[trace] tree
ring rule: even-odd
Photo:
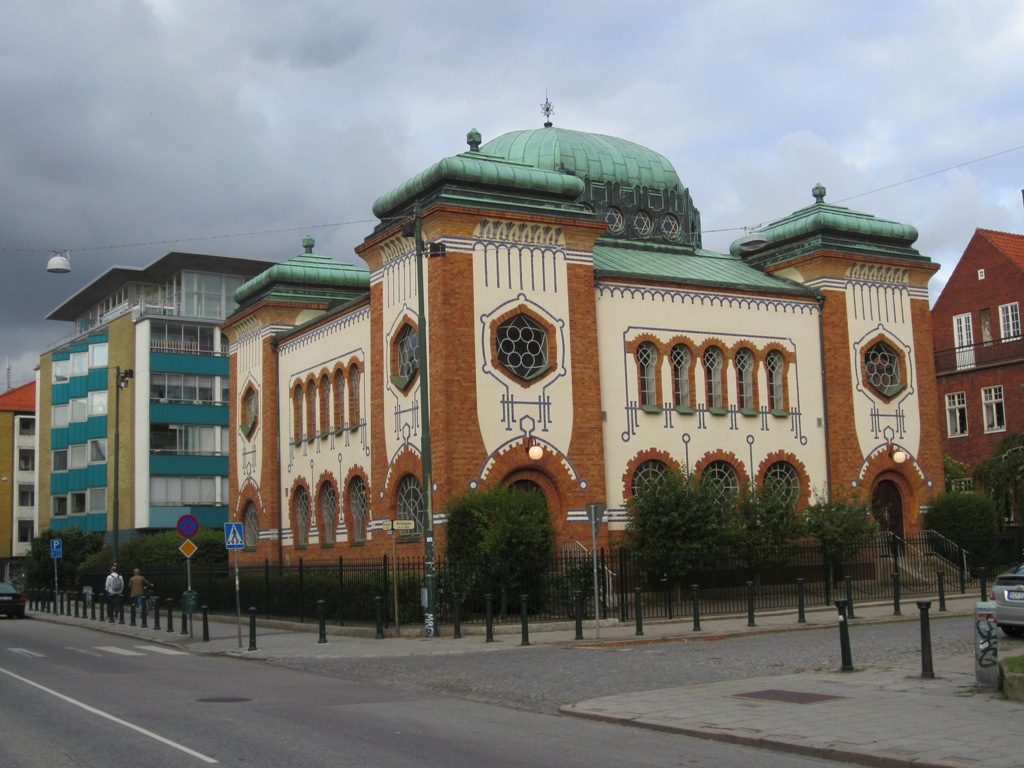
[[[995,455],[977,464],[974,473],[974,481],[983,489],[984,493],[992,498],[1004,519],[1009,520],[1015,518],[1014,511],[1019,509],[1018,503],[1024,495],[1024,434],[1017,433],[1004,437],[997,445]]]
[[[639,485],[636,495],[626,503],[630,516],[627,526],[627,546],[649,567],[672,579],[681,579],[688,572],[706,562],[716,547],[728,541],[731,533],[730,520],[736,501],[735,495],[722,493],[721,485],[709,480],[700,480],[690,473],[674,469]]]
[[[808,534],[818,539],[824,545],[831,567],[836,567],[851,560],[878,535],[878,525],[866,503],[859,499],[836,493],[830,497],[822,493],[817,495],[804,512],[805,523]]]
[[[129,575],[134,567],[143,568],[157,566],[178,565],[184,562],[184,556],[179,549],[184,540],[176,531],[166,530],[133,537],[121,543],[119,569]],[[202,528],[190,540],[199,548],[190,560],[195,566],[227,564],[228,560],[227,550],[224,544],[224,537],[222,529]],[[91,555],[82,567],[87,570],[106,572],[112,563],[112,551],[108,545]]]
[[[546,501],[541,493],[513,487],[496,486],[485,490],[472,491],[451,501],[446,508],[446,557],[452,567],[457,568],[464,579],[499,596],[499,614],[507,616],[512,596],[535,591],[548,567],[553,550],[555,535]],[[459,585],[465,590],[468,584]]]
[[[931,502],[927,517],[928,528],[945,537],[966,551],[968,566],[972,572],[979,567],[989,568],[998,564],[999,513],[992,498],[978,493],[962,493],[952,492],[937,495]]]
[[[736,536],[739,544],[760,550],[771,550],[800,539],[806,535],[806,526],[803,518],[797,514],[796,507],[797,498],[791,486],[779,483],[770,483],[742,493],[737,507],[736,522]]]
[[[964,480],[969,477],[969,466],[967,463],[958,461],[954,459],[947,454],[943,454],[943,462],[946,490],[951,492],[958,481]]]
[[[60,589],[78,588],[78,572],[84,561],[92,554],[99,551],[103,545],[103,535],[99,533],[88,533],[77,527],[73,527],[58,531],[48,529],[42,532],[32,540],[29,553],[25,562],[25,587],[30,588],[53,588],[54,572],[54,563],[56,563]],[[51,546],[50,541],[56,539],[61,539],[62,557],[54,561],[51,557]]]

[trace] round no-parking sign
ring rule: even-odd
[[[186,514],[180,517],[177,522],[177,529],[180,535],[186,538],[190,538],[197,533],[199,526],[198,520],[194,515]]]

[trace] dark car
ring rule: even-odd
[[[997,576],[991,591],[991,598],[996,604],[996,620],[998,625],[1007,636],[1018,637],[1024,635],[1024,564],[1012,570]]]
[[[14,616],[21,619],[25,618],[26,603],[27,599],[14,585],[8,582],[0,582],[0,615]]]

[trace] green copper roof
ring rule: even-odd
[[[292,259],[275,265],[243,284],[235,291],[234,299],[240,305],[256,295],[267,292],[282,293],[297,292],[308,298],[315,293],[318,297],[331,300],[351,296],[369,290],[369,273],[366,267],[338,262],[326,256],[319,255],[312,252],[315,242],[308,235],[303,241],[304,252]]]
[[[768,243],[750,255],[744,247],[744,237],[731,244],[730,251],[733,255],[744,255],[748,262],[764,265],[776,261],[778,257],[791,258],[801,252],[829,248],[853,247],[859,250],[869,248],[888,256],[924,258],[912,247],[918,236],[916,228],[837,205],[824,203],[826,188],[818,183],[813,189],[814,203],[757,231],[757,235],[763,236]]]
[[[599,134],[582,132],[547,126],[539,129],[513,131],[488,142],[481,147],[481,152],[546,170],[569,174],[597,181],[612,181],[628,186],[638,186],[668,189],[682,189],[683,185],[672,164],[659,153],[627,140]]]
[[[684,256],[676,249],[651,247],[639,248],[610,246],[599,243],[594,250],[595,270],[599,276],[617,275],[752,290],[813,295],[811,291],[786,280],[774,277],[747,264],[737,256],[698,249]]]
[[[575,199],[583,193],[584,185],[580,179],[561,173],[556,173],[521,163],[511,162],[483,153],[478,147],[478,133],[471,131],[469,135],[472,150],[455,156],[443,159],[376,200],[373,206],[373,213],[381,218],[431,188],[447,182],[453,182],[464,185],[513,190],[517,192],[536,193]]]

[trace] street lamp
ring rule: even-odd
[[[128,386],[129,380],[134,378],[134,369],[126,369],[122,372],[121,367],[115,366],[115,402],[114,425],[114,472],[113,517],[112,556],[114,565],[118,563],[119,541],[119,476],[120,454],[119,446],[120,438],[120,391]]]

